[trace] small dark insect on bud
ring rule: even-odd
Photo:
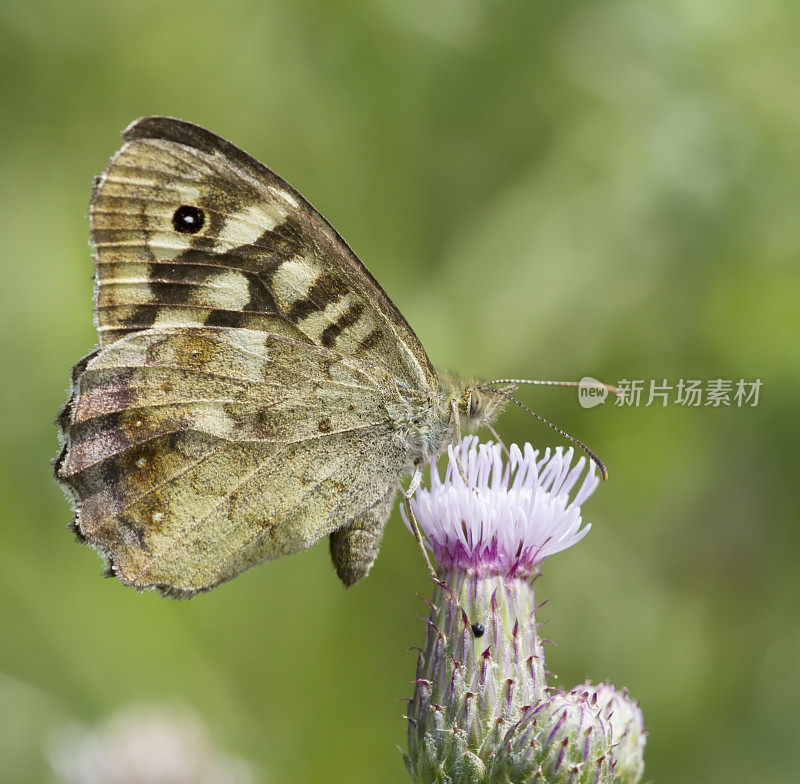
[[[475,622],[471,624],[471,628],[475,637],[482,637],[485,631],[485,628],[483,624],[479,622]]]
[[[203,227],[205,219],[203,211],[195,206],[183,205],[177,209],[173,215],[172,222],[174,229],[180,233],[193,234],[197,232]]]

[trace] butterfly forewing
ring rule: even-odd
[[[436,389],[437,376],[411,328],[346,244],[320,214],[278,176],[229,143],[197,126],[166,118],[144,118],[125,130],[125,144],[96,182],[90,213],[97,276],[96,321],[103,346],[132,331],[161,326],[223,326],[256,329],[305,339],[314,344],[376,362],[411,387]],[[186,208],[196,210],[189,225],[182,221]]]

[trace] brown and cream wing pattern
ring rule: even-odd
[[[240,327],[291,337],[382,365],[401,383],[416,389],[438,389],[437,374],[410,326],[360,261],[326,220],[297,192],[273,172],[230,143],[196,125],[166,117],[147,117],[134,122],[123,134],[124,144],[95,183],[90,210],[91,239],[94,250],[96,278],[95,318],[102,348],[133,332],[150,328],[205,326]]]
[[[208,589],[262,561],[303,549],[392,496],[398,473],[408,466],[407,444],[400,434],[406,414],[389,373],[368,363],[292,339],[251,330],[211,327],[169,327],[134,333],[85,358],[75,369],[72,394],[59,419],[67,443],[56,465],[56,477],[72,492],[78,508],[74,527],[79,536],[108,557],[113,573],[122,581],[140,588],[155,587],[172,596],[188,596]],[[370,470],[354,471],[356,464]]]

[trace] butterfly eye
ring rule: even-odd
[[[204,224],[205,217],[202,210],[193,206],[183,205],[176,210],[173,216],[172,221],[175,230],[180,233],[193,234],[199,231]]]
[[[479,622],[475,622],[471,624],[471,628],[473,632],[474,637],[482,637],[485,631],[485,628],[483,624]]]
[[[483,402],[482,398],[476,390],[474,390],[470,393],[467,408],[467,416],[470,420],[480,416],[483,406]]]

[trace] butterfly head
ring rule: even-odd
[[[517,387],[513,384],[501,384],[489,389],[481,382],[476,380],[462,381],[453,380],[450,399],[457,405],[461,422],[465,425],[468,430],[472,431],[491,424],[509,401],[508,397]]]

